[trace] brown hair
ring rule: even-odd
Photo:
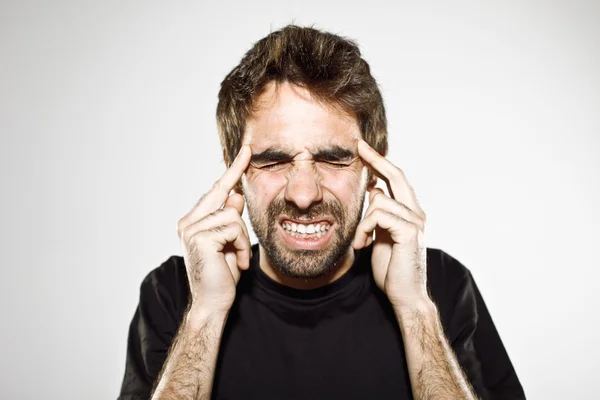
[[[382,96],[375,80],[371,75],[368,63],[362,59],[358,45],[352,40],[312,28],[289,25],[258,41],[244,56],[239,64],[223,80],[218,96],[217,123],[226,164],[230,165],[240,149],[247,119],[254,110],[255,101],[262,93],[267,83],[273,81],[277,84],[288,82],[308,90],[317,101],[337,107],[356,118],[364,140],[382,154],[387,153],[387,123]]]

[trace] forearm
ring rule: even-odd
[[[477,399],[472,388],[465,376],[445,336],[437,310],[434,304],[429,301],[415,307],[395,308],[395,314],[402,332],[410,380],[414,397],[418,400],[449,399]]]
[[[168,356],[164,364],[151,399],[156,400],[168,400],[172,399],[199,400],[210,399],[217,357],[224,326],[227,318],[227,314],[219,313],[211,313],[205,310],[192,310],[186,313],[176,336],[170,348]]]

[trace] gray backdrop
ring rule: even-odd
[[[389,117],[390,159],[403,169],[428,215],[427,244],[447,251],[470,268],[481,289],[528,396],[533,399],[600,399],[597,330],[600,319],[598,293],[599,159],[600,98],[599,3],[590,1],[438,1],[256,1],[246,2],[2,1],[0,11],[0,125],[2,277],[0,283],[2,363],[0,397],[4,399],[115,399],[123,376],[128,326],[136,306],[142,277],[173,254],[181,254],[175,224],[224,171],[214,117],[219,83],[255,41],[287,23],[309,24],[357,39],[382,89]]]

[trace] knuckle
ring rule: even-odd
[[[225,231],[226,226],[222,225],[218,225],[218,226],[213,227],[208,230],[211,233],[215,234],[219,234]]]
[[[227,207],[223,209],[223,212],[227,218],[227,219],[232,221],[236,220],[239,215],[236,210],[232,207]]]
[[[249,235],[247,227],[243,220],[242,221],[240,216],[241,223],[240,221],[240,225],[242,229],[242,233],[245,239],[249,241]]]
[[[191,235],[190,232],[190,226],[182,223],[177,225],[177,233],[179,236],[179,238],[187,243]]]
[[[190,237],[187,231],[185,229],[181,231],[180,236],[181,241],[185,244],[188,244],[190,239]]]
[[[232,222],[232,227],[240,238],[241,238],[244,244],[249,241],[246,231],[244,227],[243,221],[237,221],[233,223]]]
[[[209,210],[209,206],[204,200],[197,205],[197,213],[202,216],[203,215],[205,216]]]
[[[239,234],[240,230],[241,232],[241,227],[237,221],[232,221],[223,226],[223,229],[225,229],[229,231],[232,231]]]
[[[182,220],[179,220],[176,225],[176,229],[178,237],[180,238],[182,237],[183,229],[183,225]]]
[[[398,167],[394,167],[391,174],[394,179],[399,180],[404,178],[404,172],[399,168]]]
[[[222,211],[223,210],[217,210],[212,212],[211,212],[204,217],[203,220],[209,220],[214,218],[218,216]]]
[[[236,229],[237,229],[240,234],[245,235],[244,232],[244,230],[243,221],[236,221],[235,224]]]
[[[374,217],[378,220],[380,220],[386,217],[387,212],[380,208],[376,208],[373,212]]]
[[[229,193],[229,191],[226,184],[225,185],[223,181],[222,183],[222,178],[221,178],[216,181],[215,181],[211,190],[211,192],[216,192]]]
[[[197,232],[189,237],[186,241],[186,243],[188,243],[190,250],[196,249],[198,248],[202,248],[202,244],[204,243],[205,239],[203,232]]]
[[[419,235],[419,232],[420,230],[418,226],[414,224],[409,224],[409,226],[408,228],[410,231],[411,236],[415,237]]]
[[[378,203],[382,200],[379,200],[382,194],[380,191],[376,191],[378,192],[375,192],[372,198],[371,204],[372,203]]]
[[[231,221],[234,222],[239,225],[242,230],[246,227],[246,225],[243,220],[241,215],[235,209],[233,210],[232,211],[232,216]]]
[[[198,201],[196,203],[194,207],[196,207],[200,205],[203,201],[207,195],[209,193],[206,193],[202,194]]]

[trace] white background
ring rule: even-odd
[[[2,1],[0,9],[0,130],[2,280],[0,286],[2,359],[0,393],[1,399],[115,399],[123,377],[127,333],[143,277],[173,254],[182,255],[175,229],[177,222],[224,171],[214,118],[219,84],[254,42],[287,23],[309,24],[357,40],[382,89],[389,120],[390,159],[404,170],[428,216],[427,245],[447,251],[473,271],[529,399],[600,399],[597,332],[600,319],[597,251],[600,195],[600,31],[600,4],[590,1],[458,1],[448,2],[305,0],[292,2],[259,0],[248,2],[114,2]]]

